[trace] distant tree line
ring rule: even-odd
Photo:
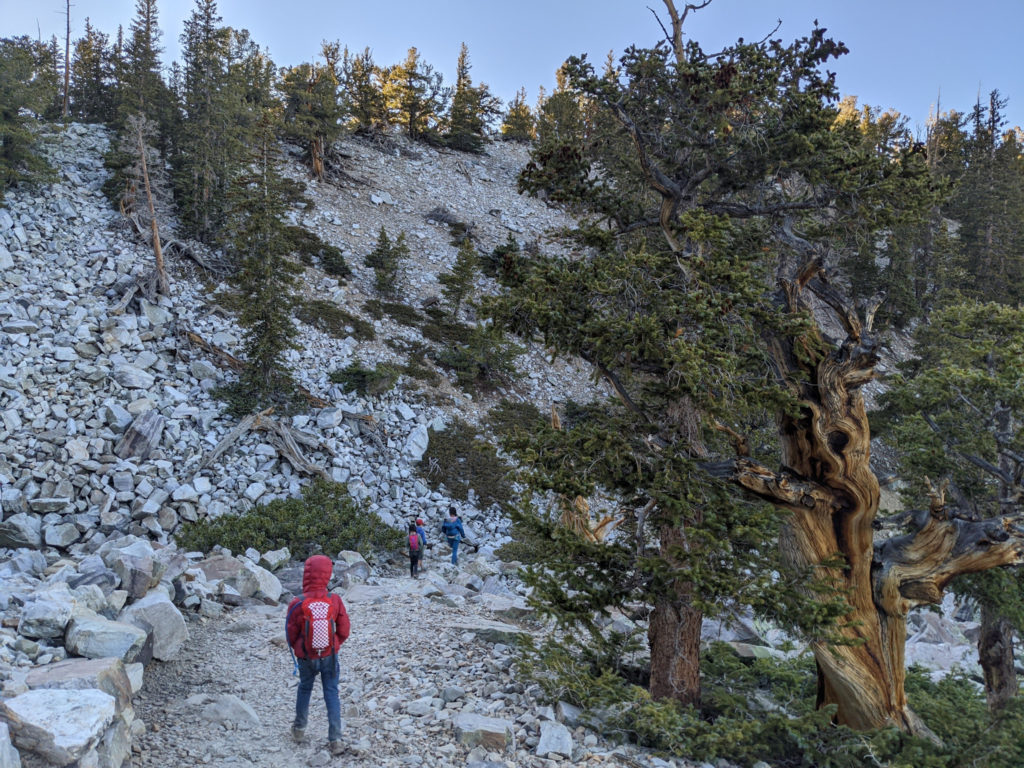
[[[253,369],[246,385],[254,405],[271,399],[291,381],[283,355],[296,344],[289,319],[292,269],[286,268],[288,253],[319,262],[326,271],[342,278],[349,273],[339,251],[286,220],[287,209],[302,201],[302,185],[278,174],[277,140],[300,145],[313,177],[321,180],[335,169],[330,146],[345,133],[374,137],[399,132],[413,140],[467,152],[481,152],[492,137],[528,142],[536,136],[534,115],[522,89],[506,110],[486,84],[473,82],[468,48],[463,44],[458,56],[455,82],[450,87],[414,46],[402,62],[387,67],[376,64],[369,48],[355,53],[335,42],[323,42],[318,60],[279,68],[245,30],[223,25],[215,0],[197,0],[180,36],[182,58],[164,69],[157,0],[137,0],[133,19],[110,36],[85,19],[84,35],[74,42],[68,62],[56,38],[45,44],[27,37],[0,39],[0,200],[6,187],[46,172],[46,164],[34,149],[36,119],[55,120],[65,115],[73,120],[106,124],[118,132],[105,161],[112,174],[104,188],[113,203],[136,223],[142,237],[153,238],[163,290],[167,290],[156,219],[164,229],[227,253],[236,272],[236,285],[252,303],[239,319],[249,331],[247,354]]]

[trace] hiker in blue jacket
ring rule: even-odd
[[[452,550],[451,562],[454,566],[458,564],[458,549],[460,541],[466,537],[465,531],[454,506],[449,506],[449,518],[442,523],[441,530]]]

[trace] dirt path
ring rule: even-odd
[[[298,678],[292,675],[292,663],[284,642],[284,606],[238,608],[221,618],[191,624],[189,645],[177,661],[149,665],[144,689],[136,701],[136,713],[147,724],[147,732],[137,740],[132,766],[210,765],[214,766],[247,765],[269,768],[324,765],[331,760],[326,750],[326,715],[318,687],[313,691],[307,744],[293,744],[289,735]],[[465,643],[449,626],[461,616],[472,619],[479,611],[439,605],[417,593],[422,584],[399,578],[384,580],[381,587],[365,589],[362,598],[345,600],[352,620],[352,635],[340,652],[341,672],[340,690],[346,742],[358,752],[336,759],[347,766],[420,765],[451,765],[458,754],[468,754],[467,748],[456,744],[448,721],[412,717],[404,712],[404,702],[433,694],[455,684],[465,688],[467,701],[487,687],[482,679],[501,676],[501,665],[484,658],[491,653],[483,643]],[[259,718],[259,725],[212,722],[202,713],[206,702],[188,699],[202,695],[233,694],[248,704]]]

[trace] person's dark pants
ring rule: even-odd
[[[413,578],[417,577],[419,565],[421,557],[421,553],[417,552],[413,553],[411,551],[410,556],[410,574]]]
[[[453,565],[457,565],[458,557],[459,539],[455,538],[448,538],[447,540],[452,550],[451,562]]]
[[[310,699],[316,676],[320,675],[329,724],[328,741],[337,741],[341,739],[341,712],[338,688],[340,673],[340,667],[337,654],[315,659],[297,659],[299,669],[300,681],[298,687],[295,718],[293,728],[304,729],[307,725]]]

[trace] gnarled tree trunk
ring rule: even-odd
[[[795,281],[784,284],[784,304],[791,313],[810,309],[804,291],[811,290],[838,314],[848,337],[832,350],[818,331],[796,339],[777,341],[773,350],[780,373],[802,405],[799,417],[783,416],[780,425],[783,469],[777,473],[744,458],[734,462],[732,478],[746,489],[793,512],[780,543],[784,557],[794,567],[810,569],[845,590],[851,610],[839,631],[849,645],[812,644],[819,671],[818,706],[836,705],[836,722],[858,729],[892,726],[926,737],[932,734],[908,706],[904,689],[906,617],[912,607],[941,601],[943,590],[954,576],[1023,561],[1024,535],[1012,517],[973,522],[959,518],[936,496],[930,509],[899,516],[911,532],[874,543],[874,532],[880,496],[878,482],[870,468],[870,432],[860,387],[872,378],[877,357],[871,340],[846,302],[819,277],[820,267],[811,264]],[[827,567],[839,558],[845,567]]]
[[[692,585],[681,578],[674,583],[671,592],[656,602],[649,621],[648,636],[651,659],[650,692],[652,697],[674,699],[685,705],[699,705],[701,692],[699,662],[702,613],[692,605]],[[684,546],[682,532],[676,526],[662,526],[660,532],[661,556],[672,563],[674,549]]]

